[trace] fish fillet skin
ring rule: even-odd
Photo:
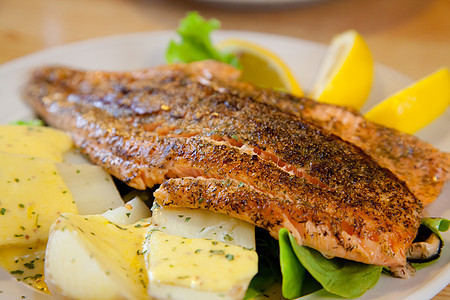
[[[252,202],[260,205],[265,198],[271,200],[262,207],[261,215],[267,215],[272,208],[279,215],[265,223],[253,221],[256,225],[266,228],[276,237],[281,225],[291,230],[299,243],[308,245],[330,256],[337,256],[376,265],[397,266],[406,264],[405,251],[413,241],[420,223],[422,206],[403,182],[388,170],[381,167],[357,147],[316,126],[312,125],[293,115],[245,95],[246,88],[230,90],[225,83],[234,73],[216,75],[201,64],[163,66],[137,72],[119,72],[79,71],[61,67],[44,67],[36,70],[24,91],[24,99],[51,125],[69,132],[78,148],[93,161],[130,186],[141,189],[163,182],[168,178],[190,177],[205,180],[230,180],[256,192],[251,199],[241,199],[245,212],[233,216],[247,220],[255,220]],[[220,209],[233,215],[233,201]],[[322,232],[322,237],[308,238],[306,234]],[[191,207],[188,201],[179,201],[177,205]],[[213,205],[204,208],[215,210]]]
[[[360,113],[355,110],[336,105],[317,102],[307,98],[297,98],[291,95],[268,90],[253,92],[249,88],[250,92],[255,94],[255,98],[259,101],[277,106],[281,110],[292,114],[301,118],[305,121],[316,125],[359,147],[382,166],[392,171],[400,180],[404,181],[415,196],[426,206],[435,200],[440,194],[444,186],[450,179],[450,153],[443,152],[426,142],[412,135],[366,120]]]

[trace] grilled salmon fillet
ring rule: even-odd
[[[157,195],[164,204],[208,209],[226,213],[251,222],[268,230],[277,238],[279,228],[286,227],[293,233],[299,243],[316,249],[329,256],[337,256],[371,264],[390,266],[406,265],[405,251],[411,244],[419,227],[422,205],[403,182],[387,169],[383,168],[357,147],[322,129],[276,107],[244,95],[247,89],[228,88],[218,76],[195,64],[163,66],[137,72],[117,72],[79,71],[61,67],[44,67],[35,71],[24,92],[24,98],[49,124],[70,133],[76,145],[93,161],[130,186],[141,189],[160,183],[169,178],[180,178],[166,181]]]
[[[257,98],[261,101],[275,105],[284,111],[300,117],[306,121],[319,126],[324,129],[357,146],[373,158],[376,162],[392,171],[400,180],[404,181],[415,196],[426,206],[435,200],[441,192],[444,186],[450,179],[450,153],[441,152],[430,144],[414,136],[375,123],[367,120],[357,111],[336,105],[320,103],[307,98],[297,98],[287,94],[282,94],[268,90],[258,93]]]
[[[387,168],[406,184],[416,197],[426,206],[435,200],[441,192],[444,186],[450,179],[450,153],[446,153],[412,135],[368,121],[356,110],[337,105],[322,103],[306,98],[299,98],[292,95],[267,89],[256,89],[250,84],[236,80],[239,76],[239,72],[228,65],[212,61],[207,61],[196,67],[210,70],[215,74],[219,74],[222,85],[226,86],[243,97],[252,97],[257,101],[276,106],[281,110],[299,117],[305,121],[321,127],[344,140],[357,146],[382,166]]]

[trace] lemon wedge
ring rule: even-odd
[[[267,49],[261,46],[251,42],[237,39],[227,39],[216,45],[220,50],[234,54],[238,57],[239,61],[242,66],[242,74],[241,79],[261,87],[274,89],[290,93],[296,96],[303,96],[303,92],[289,68],[283,61],[283,60],[274,53]]]
[[[444,112],[450,103],[450,74],[448,69],[444,68],[416,82],[386,99],[369,111],[365,116],[369,120],[407,133],[412,134],[419,130],[431,122]]]
[[[366,43],[359,33],[353,30],[349,30],[336,36],[332,39],[330,47],[321,66],[319,73],[312,90],[308,96],[321,102],[350,107],[354,108],[358,110],[363,106],[370,92],[373,76],[373,61],[371,53]]]

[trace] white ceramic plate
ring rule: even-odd
[[[64,64],[79,68],[109,70],[128,70],[139,69],[164,63],[164,52],[170,38],[174,37],[173,32],[152,32],[115,36],[71,44],[42,51],[10,62],[0,66],[0,123],[6,123],[13,120],[30,118],[34,115],[21,101],[20,94],[21,86],[25,83],[30,70],[34,67],[46,64]],[[325,53],[326,47],[312,42],[280,36],[249,32],[228,31],[214,33],[215,41],[231,37],[251,40],[271,49],[281,56],[290,66],[305,91],[311,87],[321,61]],[[418,272],[414,278],[405,280],[382,276],[376,287],[366,293],[361,299],[429,299],[450,283],[450,247],[444,249],[441,259],[435,264]],[[373,89],[370,98],[363,111],[369,108],[378,101],[409,84],[411,81],[403,75],[384,66],[377,65]],[[450,109],[443,116],[418,134],[422,138],[432,143],[444,151],[450,151]],[[11,279],[8,274],[0,270],[0,299],[19,299],[24,296],[28,299],[51,299],[51,297],[35,292]],[[447,184],[443,193],[427,210],[428,215],[450,218],[450,185]],[[450,244],[450,232],[443,234],[449,246]],[[319,293],[308,298],[312,299],[323,299]]]

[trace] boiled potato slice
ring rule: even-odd
[[[112,222],[119,224],[129,225],[137,222],[145,218],[149,218],[151,215],[151,211],[146,205],[139,197],[135,197],[135,198],[131,200],[124,205],[116,208],[113,210],[108,211],[103,214],[103,216]]]
[[[45,265],[45,277],[51,293],[61,298],[76,299],[147,299],[147,279],[142,245],[144,240],[146,222],[133,225],[118,225],[101,216],[80,216],[72,214],[63,214],[52,227],[50,236],[47,246]]]
[[[253,276],[257,273],[258,257],[255,248],[255,232],[254,225],[220,214],[203,210],[199,210],[176,208],[163,208],[156,204],[153,208],[152,224],[145,244],[149,282],[148,295],[160,299],[181,299],[185,300],[212,299],[242,299]]]
[[[167,234],[191,238],[199,238],[212,239],[223,242],[240,246],[251,249],[255,249],[255,227],[250,223],[233,218],[223,214],[202,210],[179,208],[163,208],[156,204],[153,209],[152,224],[156,226],[162,231]]]
[[[62,176],[70,191],[78,208],[79,214],[83,215],[94,214],[100,214],[112,209],[113,209],[123,206],[123,201],[113,181],[112,177],[99,166],[84,164],[79,165],[75,164],[61,163],[56,163],[58,173]]]

